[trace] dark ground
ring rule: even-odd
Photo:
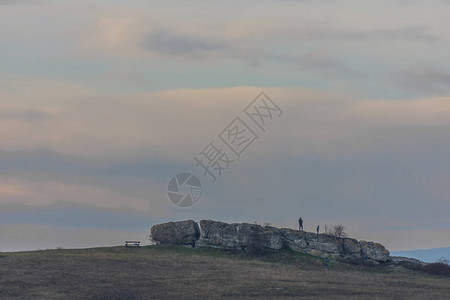
[[[251,257],[210,249],[191,249],[175,246],[150,246],[138,248],[127,248],[119,247],[68,250],[64,249],[9,253],[0,253],[0,299],[169,299],[230,298],[249,299],[253,298],[314,299],[450,299],[450,278],[427,275],[399,267],[389,266],[354,266],[331,261],[329,271],[325,272],[322,260],[316,257],[288,251],[273,253],[260,257]]]

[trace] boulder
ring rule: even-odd
[[[297,252],[300,252],[307,253],[307,252],[309,248],[309,244],[306,238],[306,232],[302,231],[285,228],[281,228],[280,231],[282,237],[283,243],[285,247]]]
[[[258,225],[245,223],[238,223],[230,224],[209,220],[200,221],[201,234],[199,239],[194,246],[199,247],[207,247],[224,248],[247,252],[251,253],[260,249],[265,248],[269,249],[280,250],[283,245],[280,233],[278,229],[273,227],[262,227]]]
[[[367,257],[369,259],[375,260],[381,262],[386,262],[389,258],[390,254],[388,250],[382,245],[378,243],[362,241],[360,241],[362,252],[363,257]]]
[[[275,250],[281,250],[283,247],[283,238],[279,229],[274,227],[266,226],[262,227],[262,231],[258,232],[261,236],[260,240],[262,245],[267,248]]]
[[[356,239],[348,238],[341,238],[340,240],[339,238],[340,252],[340,256],[345,260],[351,260],[362,259],[363,257],[361,244]]]
[[[197,223],[192,220],[187,220],[185,221],[181,221],[165,223],[156,225],[151,228],[151,236],[152,240],[159,244],[167,244],[182,245],[194,247],[195,243],[198,239],[200,235],[200,231]]]
[[[305,239],[305,243],[308,245],[307,248],[300,252],[306,253],[317,256],[324,257],[329,257],[338,258],[340,255],[340,251],[338,241],[333,237],[325,234],[321,234],[317,235],[317,234],[306,232],[303,237]]]

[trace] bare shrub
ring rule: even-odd
[[[334,235],[339,238],[343,237],[347,237],[348,236],[346,232],[345,231],[345,227],[343,225],[339,224],[333,227],[334,231]]]
[[[410,262],[403,262],[399,264],[399,265],[411,270],[418,271],[422,272],[424,268],[424,265],[420,263]]]
[[[447,265],[450,265],[450,263],[449,259],[446,259],[448,258],[441,256],[443,257],[441,257],[435,262],[445,264]]]
[[[411,270],[417,271],[433,275],[446,276],[450,276],[450,266],[444,263],[438,263],[440,262],[434,263],[425,264],[409,262],[405,262],[400,265]]]
[[[340,224],[336,225],[325,225],[325,230],[324,228],[325,234],[336,237],[337,238],[343,238],[348,236],[346,232],[345,231],[345,226]]]

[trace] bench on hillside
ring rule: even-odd
[[[125,247],[129,247],[131,245],[136,247],[140,247],[140,241],[126,241],[125,243]]]

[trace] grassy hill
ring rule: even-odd
[[[450,278],[446,278],[422,274],[399,267],[389,266],[354,266],[331,261],[328,272],[324,271],[323,260],[316,257],[285,250],[259,257],[252,257],[211,249],[191,249],[178,246],[149,246],[138,248],[127,248],[117,247],[70,250],[61,249],[10,253],[0,253],[0,299],[159,299],[238,298],[242,299],[259,298],[273,298],[296,299],[300,298],[353,299],[369,298],[374,299],[446,299],[450,293]]]

